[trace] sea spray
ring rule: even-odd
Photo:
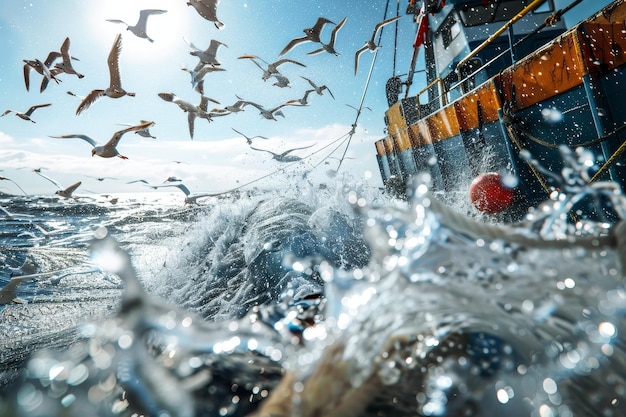
[[[555,416],[624,414],[625,353],[622,348],[626,292],[623,287],[624,224],[561,221],[569,198],[554,199],[538,209],[523,227],[488,226],[446,210],[429,194],[427,181],[417,184],[409,203],[377,207],[357,192],[345,193],[364,229],[369,262],[346,268],[347,263],[285,253],[278,281],[287,273],[306,271],[323,287],[323,293],[300,298],[292,288],[270,302],[249,308],[242,316],[213,321],[141,293],[140,302],[122,309],[115,319],[84,327],[83,340],[65,352],[43,351],[28,362],[26,378],[17,385],[15,401],[5,404],[5,415],[148,415],[245,416],[255,411],[297,416],[458,415],[488,416],[497,414]],[[617,207],[624,208],[622,195],[600,184],[583,192],[608,194]],[[320,224],[330,224],[332,216],[322,210]],[[275,254],[280,244],[260,253]]]

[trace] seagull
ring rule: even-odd
[[[111,177],[99,177],[89,176],[87,177],[95,179],[101,182],[108,179],[113,180],[117,180],[117,178]]]
[[[218,109],[220,108],[215,108],[210,111],[213,112],[218,112],[226,114],[233,113],[237,113],[245,110],[242,108],[249,104],[251,103],[247,101],[242,99],[238,96],[236,96],[238,99],[234,104],[225,106],[224,108]]]
[[[178,183],[178,184],[156,185],[149,186],[155,189],[159,188],[168,187],[175,187],[181,190],[185,194],[185,198],[184,203],[187,204],[193,204],[197,203],[197,199],[210,197],[222,194],[220,193],[206,193],[192,194],[188,188],[182,183]]]
[[[151,135],[150,131],[149,130],[149,126],[144,129],[135,131],[135,135],[136,134],[142,137],[148,138],[157,139],[156,136]],[[118,125],[127,126],[134,126],[133,124],[123,123]],[[150,121],[144,120],[140,120],[140,124],[148,123]]]
[[[382,27],[399,19],[402,16],[397,16],[377,23],[373,31],[371,38],[365,43],[363,47],[356,51],[355,56],[355,75],[357,74],[359,61],[360,56],[364,51],[369,50],[372,52],[376,51],[380,46],[375,43],[376,41],[375,39],[377,34]]]
[[[252,144],[252,140],[256,138],[264,139],[266,140],[269,138],[262,136],[258,136],[249,137],[237,130],[233,128],[230,128],[234,131],[246,139],[247,144],[250,145]]]
[[[153,15],[162,14],[167,12],[167,10],[153,9],[145,9],[140,11],[139,18],[137,22],[134,26],[129,25],[125,22],[121,20],[115,19],[106,19],[108,22],[125,24],[127,26],[127,30],[129,30],[138,37],[146,39],[151,42],[155,41],[149,37],[146,32],[147,20],[149,16]]]
[[[28,195],[15,181],[11,179],[6,177],[0,176],[0,181],[5,180],[9,181],[16,185],[22,192],[25,196],[29,196]]]
[[[332,30],[330,39],[328,44],[321,42],[322,47],[316,50],[307,53],[307,55],[315,55],[321,53],[325,51],[332,54],[338,56],[339,54],[334,48],[335,43],[337,34],[342,27],[345,23],[348,17],[344,17]]]
[[[122,136],[128,132],[142,130],[148,128],[155,123],[150,121],[115,132],[109,141],[103,145],[97,145],[97,142],[88,136],[80,134],[74,134],[59,136],[50,136],[53,138],[58,138],[62,139],[71,138],[79,138],[89,143],[93,147],[91,152],[92,156],[97,155],[104,158],[119,157],[123,159],[128,159],[127,157],[120,154],[116,148]]]
[[[274,86],[277,86],[281,88],[286,87],[291,87],[290,82],[288,78],[281,74],[272,74],[270,75],[276,79],[276,82],[273,83]]]
[[[208,101],[212,101],[218,104],[220,102],[202,95],[200,105],[195,105],[177,96],[174,93],[168,92],[166,93],[158,93],[158,96],[164,100],[170,102],[177,104],[182,110],[188,114],[188,126],[191,139],[193,140],[195,119],[198,117],[204,118],[210,121],[212,115],[207,110]]]
[[[334,99],[334,96],[331,91],[326,85],[318,86],[310,79],[303,76],[300,76],[304,79],[311,85],[315,92],[319,95],[323,95],[324,90],[328,91],[332,98]]]
[[[60,54],[63,62],[55,64],[54,68],[64,73],[72,75],[76,75],[79,79],[84,78],[84,75],[76,72],[72,65],[72,59],[77,60],[70,55],[70,39],[68,36],[64,41],[61,47]]]
[[[280,57],[298,45],[302,43],[310,42],[314,42],[321,43],[320,36],[323,26],[328,23],[333,24],[335,23],[323,17],[319,17],[315,24],[312,28],[307,28],[303,29],[305,36],[297,38],[292,39],[279,54]]]
[[[199,65],[210,65],[217,66],[221,65],[216,58],[217,51],[220,46],[228,47],[227,45],[217,40],[213,39],[210,42],[209,46],[206,50],[202,50],[189,41],[183,36],[183,40],[193,49],[189,52],[191,56],[196,56],[200,61]]]
[[[0,117],[2,117],[12,112],[14,112],[16,116],[17,116],[24,120],[31,121],[32,123],[36,123],[35,121],[30,118],[32,117],[30,117],[35,110],[39,108],[46,107],[50,106],[53,103],[45,103],[47,104],[32,105],[27,111],[23,113],[8,109],[8,110],[4,111],[4,112]]]
[[[211,72],[221,71],[225,71],[225,68],[214,67],[210,65],[202,65],[202,66],[194,68],[194,70],[191,70],[184,67],[180,69],[189,73],[191,77],[191,82],[192,86],[195,90],[201,94],[203,94],[204,89],[203,86],[203,82],[206,75]]]
[[[51,52],[45,62],[41,62],[39,59],[29,60],[22,60],[25,64],[23,68],[24,78],[26,89],[29,92],[30,82],[30,71],[34,70],[43,76],[40,92],[44,91],[49,81],[54,80],[58,84],[61,80],[55,77],[59,72],[57,71],[51,72],[50,67],[57,58],[61,56],[59,53]]]
[[[62,187],[60,183],[53,179],[43,174],[40,169],[36,169],[32,171],[40,176],[54,184],[58,189],[55,194],[65,198],[71,198],[73,192],[83,183],[80,181],[66,188]]]
[[[104,89],[96,89],[91,91],[82,101],[77,108],[76,113],[78,115],[84,110],[91,106],[95,100],[104,95],[113,98],[119,98],[126,95],[131,96],[135,96],[135,93],[126,92],[121,85],[119,66],[119,58],[122,47],[122,41],[121,34],[118,34],[115,39],[107,60],[110,76],[110,84],[108,88]]]
[[[222,29],[225,24],[218,20],[217,15],[217,8],[218,0],[191,0],[187,2],[187,6],[192,6],[197,12],[199,15],[209,21],[213,22],[217,29]]]
[[[289,104],[284,103],[270,110],[265,109],[265,108],[258,104],[249,101],[249,105],[251,105],[255,107],[259,110],[261,115],[266,119],[271,120],[277,120],[275,117],[276,115],[284,117],[284,114],[279,110],[283,107],[287,106]]]
[[[277,60],[276,62],[270,63],[257,56],[253,55],[243,55],[237,58],[240,59],[249,59],[253,61],[263,72],[262,79],[265,81],[270,78],[274,74],[281,74],[278,70],[279,66],[285,63],[292,63],[303,67],[307,66],[295,60],[285,58]],[[267,65],[267,68],[263,68],[255,59],[259,59]]]
[[[280,154],[277,154],[271,151],[263,149],[255,148],[250,145],[250,148],[258,151],[262,151],[270,153],[275,160],[279,162],[295,162],[301,160],[302,158],[295,155],[289,155],[292,151],[310,148],[316,144],[313,144],[308,146],[290,149]]]
[[[306,90],[303,97],[299,99],[295,99],[287,101],[286,104],[291,105],[303,106],[307,106],[308,104],[308,97],[310,93],[315,92],[315,90],[311,89],[310,90]]]
[[[19,213],[14,213],[10,212],[5,208],[1,206],[0,207],[0,212],[4,213],[6,217],[5,216],[6,219],[15,220],[20,220],[20,219],[24,220],[28,219],[29,220],[36,216],[32,215]]]

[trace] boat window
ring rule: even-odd
[[[444,48],[448,48],[448,47],[453,41],[461,32],[460,23],[454,19],[452,13],[441,28],[441,35]]]
[[[500,21],[507,21],[511,19],[525,7],[530,3],[530,0],[474,0],[465,2],[458,7],[461,18],[465,26],[475,26]]]

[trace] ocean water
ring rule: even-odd
[[[0,203],[10,214],[0,214],[0,284],[26,276],[13,293],[1,292],[0,321],[1,416],[541,416],[621,416],[626,414],[625,290],[624,270],[626,230],[621,222],[626,206],[623,194],[613,184],[586,185],[573,177],[563,178],[563,192],[531,212],[522,224],[505,226],[470,211],[463,197],[446,209],[428,189],[428,177],[420,177],[411,186],[408,200],[395,200],[360,180],[346,176],[320,187],[299,179],[287,180],[284,188],[256,189],[207,199],[196,205],[183,205],[178,194],[152,193],[120,196],[115,204],[105,199],[76,201],[45,197],[1,196]],[[581,200],[600,203],[619,221],[572,220]]]

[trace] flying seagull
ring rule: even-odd
[[[91,152],[92,156],[97,155],[104,158],[119,157],[123,159],[128,159],[127,157],[120,154],[116,148],[122,136],[127,132],[143,130],[148,128],[154,124],[154,123],[150,121],[121,130],[114,133],[110,140],[103,145],[98,145],[96,141],[87,135],[77,134],[72,134],[60,136],[50,136],[54,138],[64,139],[69,138],[79,138],[89,143],[93,147]]]
[[[4,111],[0,117],[2,117],[12,112],[14,112],[16,116],[17,116],[24,120],[30,121],[35,124],[35,121],[31,119],[31,116],[34,111],[39,108],[46,107],[50,106],[53,103],[45,103],[47,104],[42,104],[31,106],[27,111],[23,113],[8,109],[8,110]]]
[[[280,154],[278,154],[268,150],[256,148],[250,146],[250,148],[258,151],[268,152],[272,155],[273,159],[279,162],[295,162],[301,160],[302,158],[298,156],[294,155],[288,155],[292,152],[296,150],[306,149],[315,146],[314,144],[308,146],[290,149]]]
[[[145,9],[140,11],[139,18],[137,22],[134,26],[130,25],[125,22],[121,20],[115,19],[106,19],[106,21],[114,23],[120,23],[126,25],[128,30],[138,37],[146,39],[151,42],[155,41],[149,37],[146,32],[147,26],[147,20],[149,16],[153,15],[162,14],[167,12],[166,10],[154,9]]]
[[[372,52],[376,51],[380,46],[376,44],[375,38],[379,31],[382,27],[399,19],[402,16],[397,16],[380,22],[375,26],[371,38],[365,43],[363,47],[356,51],[355,56],[355,75],[357,74],[359,61],[360,56],[364,51],[369,50]]]
[[[268,110],[258,104],[253,102],[249,102],[249,105],[251,105],[255,107],[259,110],[261,115],[266,119],[271,120],[278,120],[274,117],[276,116],[280,116],[284,117],[284,115],[280,109],[290,104],[284,103],[272,109]]]
[[[304,79],[309,83],[318,95],[323,95],[323,91],[326,90],[331,96],[334,100],[334,96],[329,88],[325,85],[319,86],[315,84],[312,80],[303,76],[300,76]]]
[[[105,89],[96,89],[91,91],[81,102],[76,110],[76,114],[79,115],[84,110],[91,106],[99,97],[106,96],[113,98],[119,98],[126,95],[131,96],[135,96],[135,93],[131,93],[126,91],[122,88],[120,75],[119,62],[119,58],[122,47],[122,41],[121,34],[118,34],[115,39],[107,60],[110,77],[110,85]]]
[[[269,138],[262,136],[255,136],[249,137],[244,134],[241,132],[233,128],[230,128],[234,131],[246,139],[246,142],[250,145],[252,144],[252,140],[256,138],[265,139],[267,140]]]
[[[175,187],[181,190],[185,195],[185,201],[184,199],[185,204],[196,204],[198,199],[219,195],[222,193],[202,193],[194,194],[182,183],[176,183],[178,184],[156,185],[148,185],[154,189],[166,187]]]
[[[345,23],[348,17],[344,17],[333,29],[331,32],[331,36],[328,44],[321,42],[322,47],[316,50],[307,53],[307,55],[315,55],[321,53],[325,51],[334,55],[338,56],[339,54],[335,49],[336,36]]]
[[[54,184],[58,189],[55,194],[65,198],[71,198],[73,193],[83,182],[79,181],[72,185],[66,188],[63,187],[60,183],[53,179],[43,174],[40,169],[36,169],[32,171],[38,175]]]
[[[295,60],[284,58],[276,61],[272,63],[269,63],[261,58],[257,56],[253,55],[243,55],[237,58],[240,59],[249,59],[253,61],[263,72],[262,79],[265,81],[270,78],[274,74],[280,74],[278,67],[286,63],[292,63],[303,67],[307,66]],[[257,58],[263,62],[267,65],[267,68],[263,68],[257,61],[256,63]]]
[[[22,187],[13,180],[9,178],[1,176],[0,177],[0,181],[5,180],[9,181],[16,185],[22,192],[25,196],[29,196],[28,195],[22,188]]]
[[[217,8],[218,0],[189,0],[187,3],[188,6],[192,6],[197,12],[200,16],[209,21],[213,22],[217,29],[221,29],[224,27],[224,23],[220,21],[217,16]]]
[[[207,111],[208,105],[208,101],[212,101],[218,104],[220,102],[202,95],[200,105],[195,105],[181,98],[170,92],[158,93],[158,95],[163,100],[174,103],[187,114],[188,120],[188,126],[191,139],[193,140],[195,120],[198,117],[206,119],[210,121],[212,115]]]
[[[279,54],[280,57],[294,48],[301,43],[312,42],[321,43],[320,35],[324,25],[328,23],[333,24],[335,23],[323,17],[319,17],[313,27],[303,29],[305,36],[300,37],[292,39],[284,48]]]
[[[59,52],[51,52],[45,62],[43,62],[38,59],[30,60],[23,60],[24,64],[23,71],[26,90],[29,91],[30,83],[30,71],[34,70],[43,76],[40,92],[43,92],[47,86],[50,80],[54,80],[58,84],[61,80],[55,77],[58,75],[59,71],[51,71],[50,67],[56,58],[61,56]]]
[[[68,36],[64,41],[61,47],[60,51],[61,63],[55,64],[54,68],[64,73],[72,75],[76,75],[79,79],[84,78],[83,74],[79,73],[74,69],[71,61],[77,58],[72,57],[70,53],[70,39]]]
[[[191,42],[184,37],[182,38],[189,46],[193,50],[189,52],[191,56],[196,56],[200,61],[198,65],[200,66],[205,65],[210,65],[217,66],[221,65],[219,61],[218,62],[216,58],[217,52],[220,46],[228,47],[227,45],[217,40],[212,39],[207,49],[205,50],[200,49]]]

